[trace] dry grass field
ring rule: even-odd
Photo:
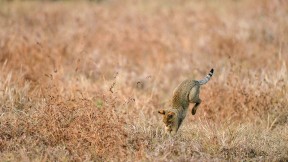
[[[284,0],[181,0],[177,1],[169,0],[100,0],[96,1],[0,1],[0,161],[221,161],[288,161],[288,2]],[[200,96],[202,102],[195,116],[188,114],[176,136],[170,137],[164,134],[164,126],[157,111],[166,107],[175,87],[186,78],[202,79],[212,67],[216,70],[212,80],[202,87]]]

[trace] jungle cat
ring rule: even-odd
[[[173,96],[171,102],[171,108],[166,110],[162,110],[158,111],[158,113],[163,115],[163,121],[165,125],[165,129],[167,133],[172,135],[176,134],[183,121],[186,116],[187,111],[188,109],[189,103],[195,103],[195,104],[191,111],[192,115],[195,115],[198,108],[201,102],[201,99],[199,98],[200,86],[207,83],[211,78],[215,70],[211,69],[208,75],[203,79],[198,81],[189,79],[185,80],[177,86],[173,93]]]

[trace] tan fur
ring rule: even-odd
[[[165,125],[165,129],[168,134],[176,134],[183,121],[186,116],[188,109],[190,103],[195,103],[195,104],[191,111],[192,115],[195,115],[198,108],[201,102],[201,100],[199,97],[200,89],[200,85],[198,81],[194,80],[185,80],[174,90],[172,99],[171,104],[171,108],[166,110],[162,110],[158,111],[158,113],[163,115],[163,121]],[[213,70],[212,73],[213,75]]]

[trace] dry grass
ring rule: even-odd
[[[224,0],[210,1],[175,1],[153,0],[139,1],[125,0],[120,2],[111,0],[98,2],[79,1],[41,2],[0,2],[0,103],[0,161],[160,161],[237,161],[241,160],[256,161],[288,161],[288,77],[286,64],[288,60],[288,5],[286,1],[277,0],[233,1]],[[201,95],[202,103],[196,116],[188,115],[178,133],[175,137],[167,137],[157,111],[166,106],[175,86],[188,77],[199,79],[205,76],[212,66],[215,70],[215,74],[210,82],[202,88]]]

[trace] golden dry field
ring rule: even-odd
[[[0,161],[168,161],[288,161],[288,1],[282,0],[127,0],[69,1],[7,1],[1,0],[0,6]],[[175,136],[167,136],[164,131],[164,126],[157,111],[167,107],[175,87],[183,80],[189,78],[202,79],[212,68],[216,69],[214,75],[206,85],[202,86],[200,96],[202,102],[195,116],[191,116],[191,105],[186,118]]]

